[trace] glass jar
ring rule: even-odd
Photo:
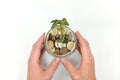
[[[51,55],[55,57],[59,57],[59,58],[67,56],[72,54],[72,52],[73,54],[76,48],[77,42],[77,40],[75,34],[68,26],[67,28],[64,24],[62,27],[58,25],[58,26],[52,29],[50,29],[46,35],[45,40],[45,45],[47,52]]]

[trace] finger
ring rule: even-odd
[[[45,46],[44,46],[41,51],[40,58],[40,60],[42,56],[46,49]]]
[[[47,71],[48,72],[48,76],[49,75],[52,77],[58,66],[60,62],[60,59],[59,58],[55,58],[51,63]]]
[[[33,46],[35,49],[40,49],[41,50],[44,46],[44,41],[45,33],[43,33]]]
[[[76,74],[76,70],[73,64],[71,63],[73,62],[71,62],[65,58],[62,58],[61,61],[64,66],[68,72],[71,76],[71,77],[75,75]]]
[[[77,45],[76,49],[77,49],[80,54],[81,54],[80,49],[81,48]]]
[[[33,46],[30,58],[32,58],[33,61],[37,61],[39,63],[40,60],[39,59],[41,54],[41,50],[43,46],[42,46],[44,42],[44,38],[45,34],[44,32],[42,35]]]
[[[77,31],[75,34],[76,34],[77,39],[80,46],[83,45],[85,45],[85,41],[86,41],[82,35]]]
[[[76,34],[76,36],[78,40],[79,46],[78,47],[81,54],[83,60],[88,58],[90,55],[90,50],[88,42],[83,38],[81,34],[77,31]]]

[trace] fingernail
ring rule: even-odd
[[[61,60],[58,58],[56,58],[55,61],[57,63]]]
[[[45,32],[42,34],[45,35]]]
[[[65,62],[65,58],[62,58],[61,61],[64,62]]]

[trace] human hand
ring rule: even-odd
[[[40,61],[42,54],[45,50],[45,48],[42,49],[42,47],[44,40],[45,33],[44,33],[33,46],[30,57],[28,63],[28,73],[27,80],[51,80],[52,77],[54,73],[57,68],[58,64],[59,64],[60,60],[59,58],[54,59],[49,66],[47,70],[43,69],[40,65]]]
[[[72,63],[72,62],[68,60],[65,58],[61,59],[61,61],[67,70],[70,75],[72,79],[73,80],[96,80],[95,74],[94,63],[94,58],[90,50],[89,44],[88,43],[82,36],[79,32],[76,32],[76,36],[79,44],[79,46],[77,46],[77,48],[80,53],[82,57],[81,63],[79,67],[76,69]]]

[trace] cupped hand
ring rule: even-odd
[[[42,55],[45,50],[46,49],[42,47],[44,42],[45,33],[44,33],[33,46],[30,57],[28,63],[28,73],[27,80],[51,80],[52,77],[54,73],[57,68],[60,61],[60,59],[58,58],[56,58],[52,61],[47,70],[43,69],[41,65],[40,64],[40,60]]]
[[[80,53],[82,57],[81,63],[79,67],[77,68],[76,69],[70,60],[69,62],[69,60],[65,58],[61,59],[62,62],[65,68],[66,68],[72,79],[73,80],[96,80],[95,74],[94,59],[94,58],[91,52],[89,44],[82,36],[79,32],[76,32],[76,36],[78,41],[79,46],[77,46],[77,49]]]

